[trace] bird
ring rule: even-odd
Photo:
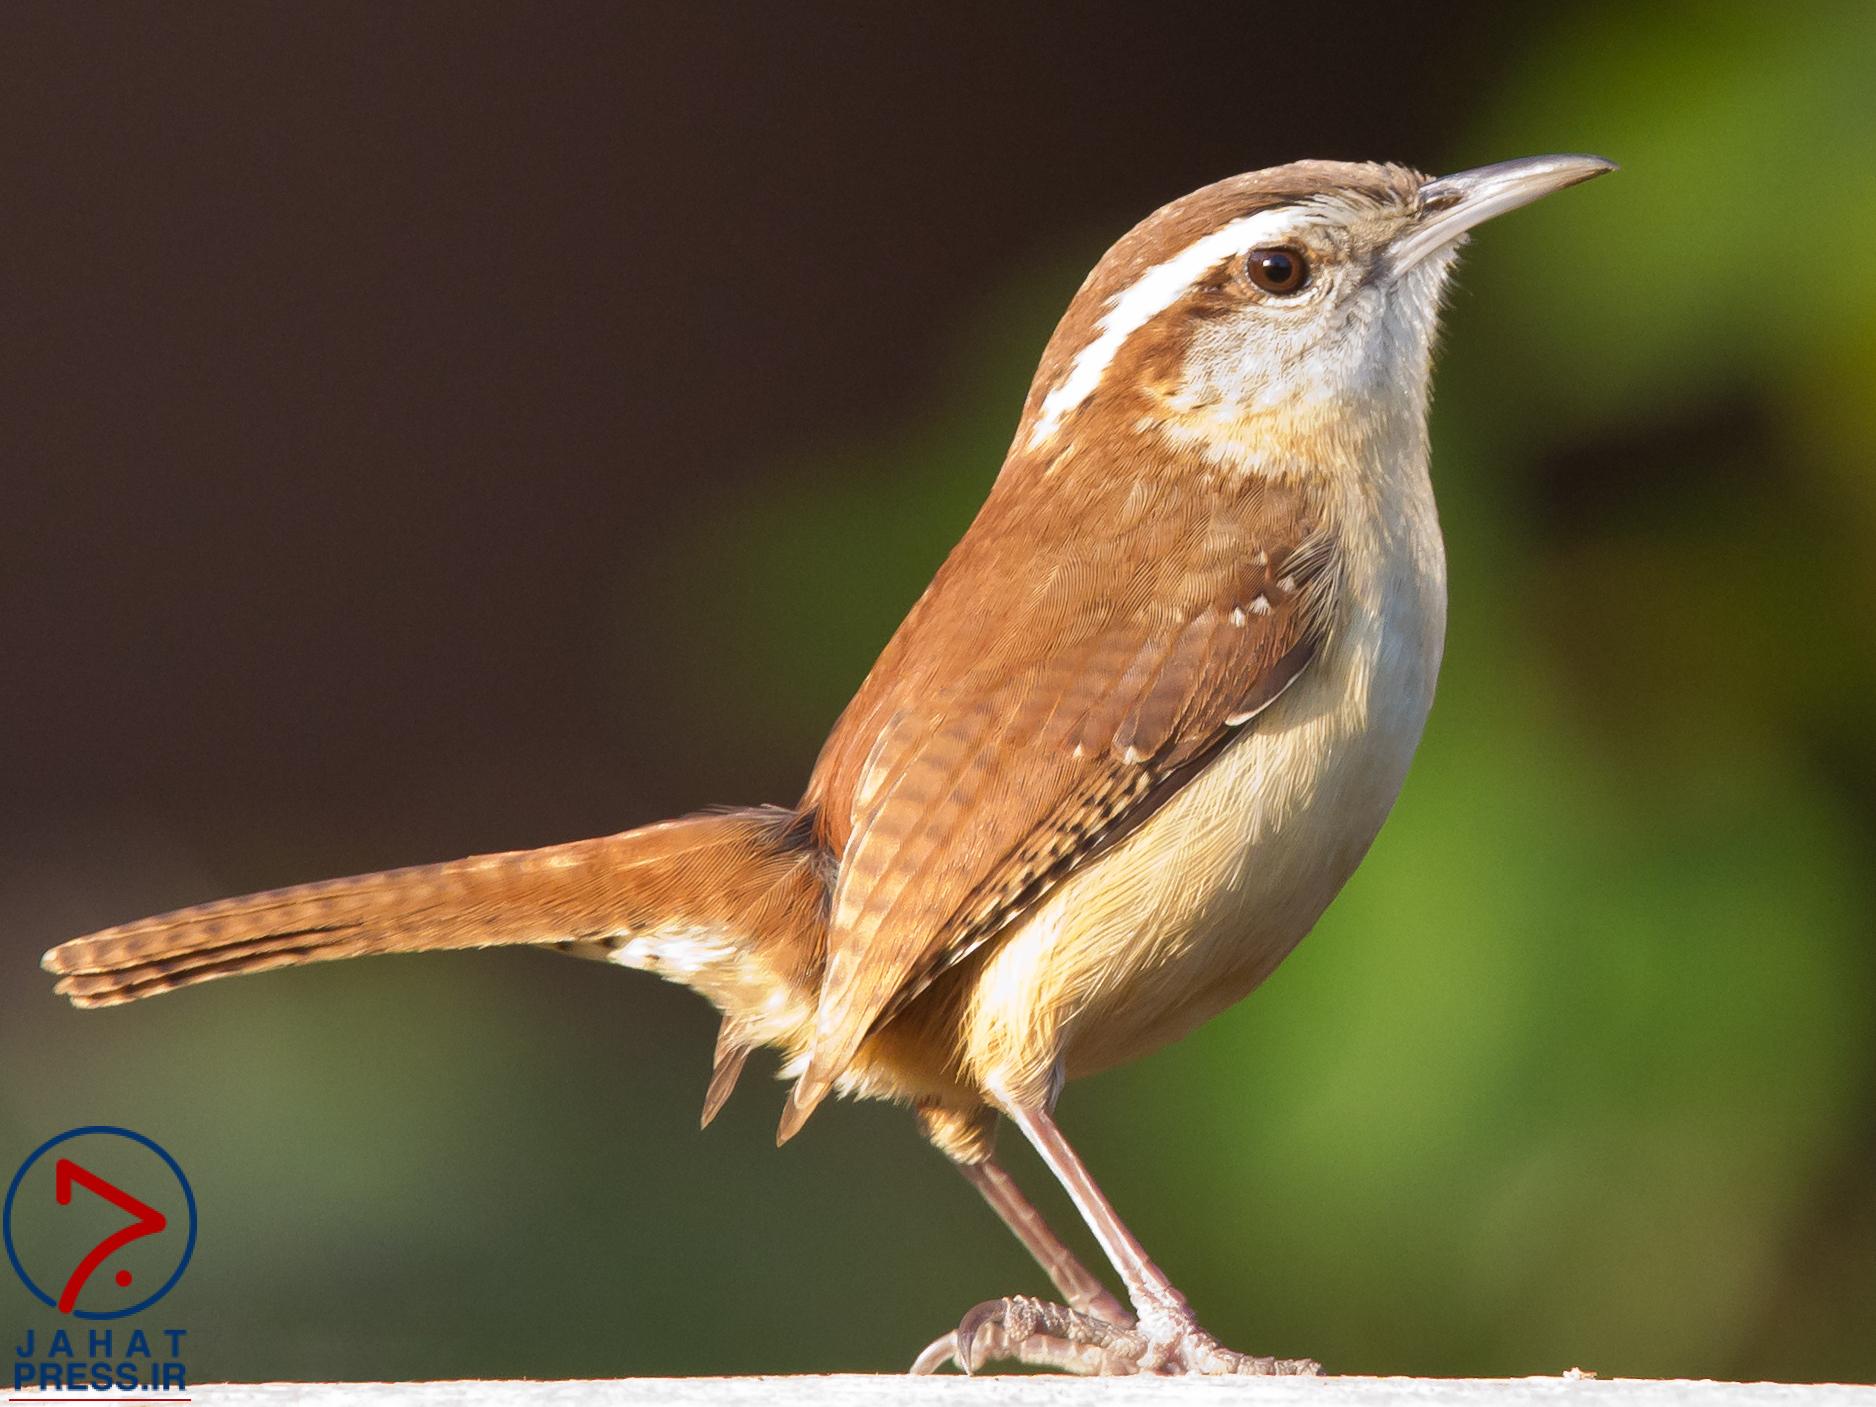
[[[1063,1085],[1174,1041],[1252,992],[1303,938],[1364,857],[1400,791],[1434,699],[1447,606],[1445,553],[1429,471],[1429,388],[1439,315],[1459,248],[1482,221],[1616,168],[1595,155],[1555,155],[1500,162],[1437,178],[1400,164],[1301,160],[1223,179],[1165,205],[1132,228],[1095,264],[1048,341],[989,497],[836,721],[797,805],[720,808],[595,839],[278,889],[123,924],[55,946],[42,961],[77,1007],[107,1007],[232,974],[370,954],[529,945],[648,971],[695,989],[722,1013],[701,1121],[711,1122],[755,1049],[779,1051],[785,1142],[832,1093],[899,1102],[1035,1256],[1061,1300],[1011,1295],[977,1305],[915,1359],[914,1372],[1012,1361],[1081,1374],[1314,1373],[1316,1363],[1227,1349],[1128,1229],[1056,1122]],[[996,1158],[996,1134],[1013,1125],[1062,1185],[1122,1284],[1118,1296],[1056,1234]]]

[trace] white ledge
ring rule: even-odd
[[[1876,1387],[1669,1380],[1602,1380],[1578,1376],[1507,1379],[1323,1378],[1148,1379],[1136,1378],[1093,1380],[1045,1376],[928,1377],[839,1375],[723,1378],[658,1378],[596,1381],[520,1381],[328,1384],[292,1383],[202,1385],[189,1391],[191,1401],[210,1407],[641,1407],[679,1405],[743,1407],[852,1407],[883,1402],[917,1404],[989,1403],[996,1407],[1059,1407],[1098,1400],[1104,1407],[1182,1407],[1186,1404],[1252,1403],[1260,1407],[1581,1407],[1876,1407]]]

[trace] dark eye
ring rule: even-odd
[[[1246,275],[1256,288],[1270,294],[1287,295],[1300,291],[1309,281],[1309,266],[1302,251],[1281,247],[1268,247],[1252,250],[1246,257]]]

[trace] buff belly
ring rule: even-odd
[[[1407,593],[1389,620],[1352,610],[1348,624],[1293,688],[1145,825],[1093,866],[1073,876],[989,956],[972,988],[963,1025],[963,1065],[995,1100],[1021,1102],[1048,1099],[1059,1082],[1125,1062],[1182,1036],[1255,988],[1304,936],[1361,860],[1398,794],[1430,707],[1444,617],[1443,578]]]

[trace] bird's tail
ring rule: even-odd
[[[69,941],[47,952],[42,965],[60,978],[55,989],[81,1007],[110,1006],[224,976],[348,956],[534,944],[652,971],[698,989],[726,1014],[712,1099],[720,1104],[747,1049],[772,1041],[788,1045],[791,1022],[807,1028],[819,982],[827,880],[821,852],[795,812],[761,808],[703,814],[596,839],[291,887],[194,906]]]

